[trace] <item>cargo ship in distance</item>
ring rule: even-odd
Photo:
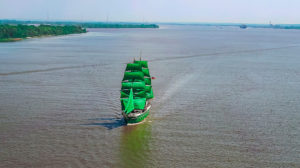
[[[121,84],[120,99],[121,103],[122,113],[127,124],[136,124],[141,122],[149,115],[149,111],[151,107],[151,101],[154,97],[151,83],[151,79],[150,73],[148,67],[148,61],[142,60],[135,60],[131,63],[127,63],[123,79]]]
[[[246,29],[247,27],[247,25],[243,24],[241,25],[240,26],[241,29]]]

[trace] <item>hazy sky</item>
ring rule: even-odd
[[[300,23],[300,0],[0,0],[0,19],[51,20],[64,20],[87,21],[111,21],[164,22],[221,22],[244,23],[268,23],[270,20],[273,23]]]

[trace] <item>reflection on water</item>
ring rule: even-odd
[[[151,155],[150,146],[149,142],[152,141],[151,130],[151,125],[149,122],[145,121],[146,122],[136,125],[134,125],[126,126],[122,128],[122,132],[120,146],[120,151],[119,155],[120,159],[120,163],[118,163],[118,167],[132,168],[133,167],[150,167],[151,163]]]

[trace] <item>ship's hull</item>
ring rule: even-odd
[[[137,117],[129,117],[125,118],[126,123],[130,125],[131,124],[136,124],[141,122],[145,120],[145,119],[149,114],[149,110],[146,111],[142,114]]]
[[[146,119],[149,114],[150,108],[151,108],[151,104],[149,103],[148,107],[147,105],[144,111],[140,113],[126,115],[126,114],[123,113],[125,112],[122,113],[126,122],[128,125],[132,124],[136,124],[140,123]]]

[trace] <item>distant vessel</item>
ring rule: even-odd
[[[240,26],[241,29],[246,29],[247,27],[247,25],[243,24],[241,25]]]
[[[151,79],[148,67],[148,62],[140,59],[139,61],[134,60],[133,63],[128,63],[125,71],[121,86],[120,97],[121,102],[122,114],[127,124],[131,124],[138,123],[142,121],[149,115],[149,111],[151,107],[151,99],[154,97],[151,83]]]

